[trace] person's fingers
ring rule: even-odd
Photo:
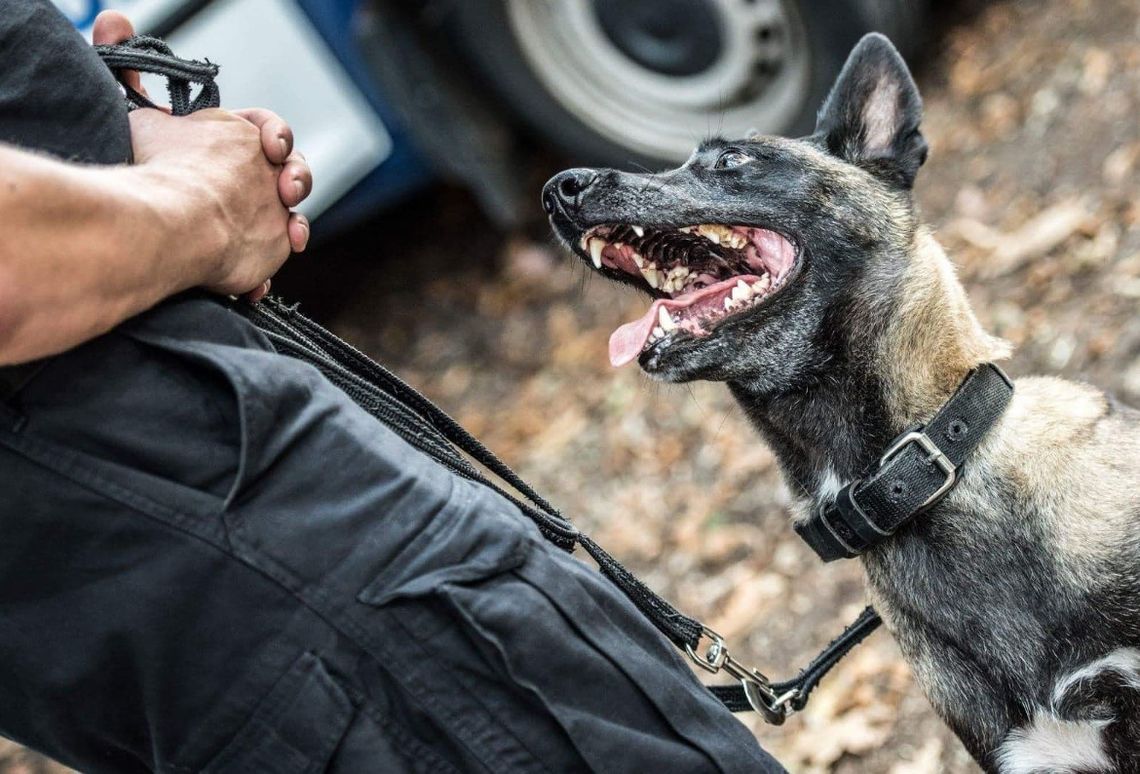
[[[271,288],[271,280],[267,279],[256,289],[245,294],[246,299],[251,303],[256,304],[266,296],[267,296]]]
[[[291,213],[287,226],[287,230],[289,239],[290,246],[293,252],[298,253],[302,252],[306,249],[310,236],[310,225],[308,219],[303,215],[299,213]]]
[[[293,149],[293,135],[292,130],[286,122],[274,112],[261,108],[248,108],[234,111],[234,113],[252,123],[260,129],[263,152],[268,160],[274,164],[280,165],[285,163]]]
[[[111,45],[119,43],[135,35],[133,26],[129,19],[120,12],[112,10],[104,10],[96,17],[92,30],[92,40],[95,45]],[[146,92],[141,83],[141,79],[137,71],[125,70],[120,72],[128,85],[145,96]]]
[[[282,203],[287,207],[294,207],[301,203],[309,194],[312,189],[312,173],[308,164],[299,152],[295,151],[288,157],[278,179],[278,190]]]

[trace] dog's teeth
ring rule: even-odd
[[[650,263],[645,267],[641,267],[641,273],[650,286],[655,289],[659,288],[660,282],[658,272],[655,264]]]
[[[769,288],[771,283],[767,274],[765,276],[753,283],[751,287],[754,293],[759,294],[766,292]]]
[[[652,333],[655,338],[664,338],[665,332],[660,326],[655,326]]]
[[[733,306],[733,298],[726,296],[724,299],[724,307],[726,311],[731,309]]]
[[[634,262],[639,269],[645,267],[646,263],[645,259],[639,254],[635,252],[632,255]]]
[[[588,245],[589,252],[594,266],[599,269],[602,267],[602,252],[606,245],[605,240],[598,238],[590,238]]]
[[[721,225],[702,225],[696,228],[699,234],[715,244],[723,244],[731,246],[735,248],[739,244],[738,239],[739,236],[729,227]]]
[[[687,234],[690,234],[694,232],[695,228],[691,226],[685,226],[687,227],[682,227],[677,230]]]
[[[644,228],[638,225],[632,225],[631,227],[634,232],[639,238],[644,236]]]
[[[677,326],[673,319],[664,306],[659,307],[658,321],[661,329],[666,332],[674,330]]]
[[[741,280],[732,288],[731,298],[735,301],[743,301],[752,297],[753,293],[752,289]]]

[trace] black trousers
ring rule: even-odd
[[[782,771],[737,721],[705,692],[673,649],[603,577],[546,543],[513,505],[485,488],[455,476],[370,418],[310,367],[277,354],[255,329],[219,302],[187,296],[165,305],[50,363],[14,398],[0,405],[0,732],[87,772],[447,772],[452,771],[749,772]]]

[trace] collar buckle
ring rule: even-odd
[[[945,479],[942,485],[919,506],[920,510],[933,504],[953,487],[957,479],[957,468],[941,449],[922,431],[917,430],[905,433],[897,439],[882,456],[879,461],[879,468],[883,467],[906,446],[911,443],[916,443],[924,449],[927,453],[926,461],[934,464],[945,474]]]
[[[1002,416],[1013,396],[1013,385],[1001,370],[987,362],[970,371],[951,397],[925,425],[912,428],[897,436],[878,460],[862,477],[841,488],[833,498],[820,498],[806,519],[795,521],[795,530],[824,561],[855,557],[884,542],[910,521],[944,497],[960,480],[962,466]]]

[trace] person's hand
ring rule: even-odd
[[[302,155],[293,149],[293,136],[290,127],[273,112],[256,108],[238,111],[206,110],[179,119],[157,110],[134,110],[130,117],[135,163],[152,165],[207,199],[217,217],[203,225],[203,236],[212,233],[217,242],[215,266],[206,266],[200,284],[221,293],[245,294],[255,302],[269,292],[269,280],[292,251],[303,252],[309,239],[310,225],[303,215],[286,210],[297,205],[312,191],[312,173]],[[97,17],[92,34],[95,44],[114,44],[134,35],[132,24],[120,12],[106,11]],[[145,94],[137,72],[127,71],[122,76],[133,88]]]
[[[131,135],[136,165],[150,174],[156,189],[175,192],[175,201],[155,200],[161,212],[172,214],[174,208],[194,220],[194,232],[200,236],[200,249],[208,258],[201,266],[191,267],[190,283],[224,294],[262,293],[266,279],[273,276],[290,254],[290,249],[303,250],[308,238],[308,225],[302,216],[290,212],[282,201],[284,192],[291,201],[299,198],[294,188],[281,185],[280,168],[269,161],[262,147],[262,129],[240,116],[220,109],[201,110],[184,117],[173,117],[162,111],[143,109],[131,111]]]

